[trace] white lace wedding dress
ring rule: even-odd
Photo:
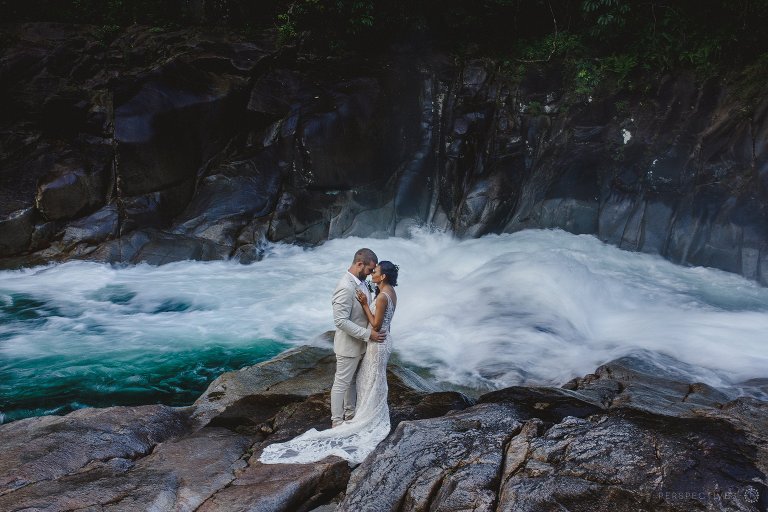
[[[312,429],[297,437],[284,443],[276,443],[266,447],[259,459],[263,463],[271,464],[288,463],[308,463],[318,461],[333,454],[348,460],[352,464],[360,464],[390,432],[390,420],[387,399],[388,390],[386,376],[386,367],[392,348],[392,340],[389,329],[395,308],[391,297],[385,293],[387,300],[387,307],[380,331],[388,333],[384,342],[369,342],[364,356],[361,362],[357,380],[357,406],[354,418],[335,428],[319,431]]]

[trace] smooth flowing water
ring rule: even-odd
[[[262,361],[293,345],[307,343],[333,327],[329,296],[358,247],[371,247],[381,258],[400,264],[399,306],[393,323],[396,357],[446,385],[485,390],[516,384],[560,384],[617,357],[639,353],[684,378],[728,389],[747,379],[768,377],[768,290],[733,274],[710,269],[678,267],[656,256],[620,251],[589,236],[576,236],[559,231],[529,231],[469,240],[423,231],[408,239],[339,239],[309,250],[275,243],[264,260],[250,265],[227,262],[181,262],[158,267],[143,265],[122,268],[82,262],[0,273],[0,422],[39,414],[62,413],[78,407],[149,403],[190,404],[219,373]]]

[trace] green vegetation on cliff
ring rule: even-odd
[[[461,53],[499,57],[513,74],[516,66],[565,58],[574,68],[574,88],[589,89],[606,75],[615,78],[620,87],[631,85],[627,78],[633,73],[658,73],[670,69],[688,68],[708,77],[732,66],[743,68],[756,62],[768,49],[768,31],[763,30],[768,20],[768,0],[437,0],[282,0],[263,2],[248,0],[0,0],[0,12],[5,22],[48,21],[96,24],[108,35],[132,24],[151,25],[160,30],[189,25],[217,25],[247,32],[254,29],[275,28],[281,43],[295,45],[318,56],[341,51],[376,51],[394,43],[428,41]]]

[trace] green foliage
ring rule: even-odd
[[[526,107],[526,113],[533,115],[540,115],[544,112],[543,107],[541,103],[537,101],[531,101]]]
[[[610,79],[618,87],[637,85],[638,76],[653,76],[682,66],[708,77],[724,67],[748,65],[768,47],[768,0],[571,0],[562,2],[547,0],[286,0],[259,3],[252,0],[206,0],[200,3],[183,0],[0,0],[3,22],[48,21],[91,24],[102,28],[138,24],[161,28],[194,24],[230,26],[245,35],[266,28],[275,29],[281,44],[298,43],[311,52],[321,54],[340,49],[363,52],[389,47],[393,43],[419,44],[428,41],[443,49],[503,57],[511,63],[500,67],[508,76],[521,76],[520,63],[544,62],[558,59],[573,62],[593,58],[589,67],[574,65],[573,81],[581,91]],[[103,30],[105,41],[111,30]]]
[[[633,2],[626,0],[582,0],[581,5],[583,25],[579,32],[590,38],[587,43],[597,57],[602,53],[614,54],[619,47],[625,58],[634,58],[634,65],[628,60],[623,64],[609,65],[621,83],[639,63],[645,70],[655,74],[677,68],[693,69],[703,77],[717,73],[719,69],[750,60],[768,46],[768,38],[764,29],[768,16],[768,0],[678,0],[671,2],[648,0]]]
[[[573,53],[581,53],[584,49],[582,38],[578,35],[565,32],[547,34],[542,38],[531,41],[528,41],[522,45],[518,51],[521,60],[534,62],[537,61],[544,61],[554,57],[563,57]]]
[[[340,47],[360,37],[364,38],[375,30],[377,17],[375,11],[377,3],[373,0],[336,0],[332,1],[314,0],[295,0],[289,4],[285,11],[277,14],[277,23],[278,39],[281,44],[295,43],[302,37],[306,38],[312,46],[328,49]]]
[[[615,55],[609,55],[601,59],[601,65],[605,75],[612,76],[615,80],[617,88],[623,88],[631,86],[630,75],[637,67],[638,60],[639,56],[635,54],[617,54]]]
[[[627,20],[627,16],[630,11],[629,3],[621,0],[584,0],[582,3],[582,9],[584,13],[593,18],[593,23],[589,30],[592,35],[599,37],[610,31],[621,29],[626,25]]]
[[[703,75],[709,75],[715,72],[716,67],[714,63],[719,62],[720,53],[722,49],[721,41],[715,39],[708,41],[704,41],[692,48],[681,51],[679,58],[681,62],[689,65],[698,71]]]
[[[572,89],[575,94],[583,97],[587,97],[593,93],[595,89],[600,83],[604,76],[604,70],[597,61],[590,59],[580,59],[573,63],[574,70],[573,73],[573,85]]]
[[[279,44],[284,45],[294,41],[297,36],[297,30],[295,22],[292,19],[290,13],[282,13],[277,16],[277,22],[278,40]]]
[[[518,83],[522,81],[526,71],[526,66],[514,59],[508,58],[503,58],[500,60],[499,71],[500,75],[511,82]]]
[[[372,28],[374,24],[373,5],[372,1],[364,1],[359,0],[351,2],[348,15],[349,23],[349,34],[357,34],[368,29]],[[337,0],[337,5],[344,3]]]
[[[614,103],[614,107],[617,115],[622,116],[626,116],[629,112],[629,102],[625,100],[619,100]]]

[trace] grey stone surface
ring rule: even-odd
[[[310,428],[329,428],[329,389],[335,369],[330,349],[307,346],[295,348],[269,361],[220,376],[194,405],[184,408],[153,406],[79,410],[67,415],[25,419],[0,426],[0,510],[177,510],[344,511],[487,510],[522,511],[563,510],[618,511],[765,510],[768,500],[768,402],[744,397],[734,399],[715,389],[668,372],[666,362],[639,354],[613,361],[561,388],[516,386],[484,394],[476,402],[456,392],[439,391],[408,369],[390,365],[388,376],[392,432],[362,464],[354,468],[334,456],[314,464],[263,465],[257,460],[264,446],[292,438]],[[743,384],[759,392],[766,384],[758,379]]]
[[[513,407],[505,404],[482,404],[458,413],[435,419],[401,422],[393,434],[379,445],[374,456],[368,458],[353,473],[348,486],[346,496],[339,506],[339,510],[361,510],[380,511],[405,510],[494,510],[503,447],[521,427]]]
[[[81,409],[64,416],[47,416],[24,419],[0,426],[0,436],[3,448],[3,455],[0,459],[0,493],[4,494],[38,482],[51,480],[80,471],[94,461],[116,459],[134,459],[148,454],[156,444],[184,432],[188,427],[188,412],[164,406],[156,406],[118,407],[102,409]]]
[[[92,461],[83,469],[49,481],[39,482],[0,497],[0,510],[11,510],[19,508],[53,510],[78,510],[90,507],[100,510],[120,511],[161,510],[194,511],[206,500],[235,479],[235,472],[246,466],[244,455],[250,444],[248,439],[225,429],[204,429],[181,439],[158,444],[150,454],[140,458],[112,458]]]
[[[29,248],[34,230],[35,209],[31,208],[25,209],[13,212],[4,218],[0,220],[0,256],[4,256],[16,254],[26,251]]]
[[[432,224],[466,237],[533,228],[560,228],[570,232],[592,234],[624,249],[658,254],[680,264],[717,267],[768,284],[768,203],[765,190],[768,155],[760,137],[768,131],[768,99],[752,97],[752,117],[743,115],[744,100],[727,80],[699,82],[684,70],[660,77],[650,92],[626,96],[626,91],[595,93],[589,103],[574,96],[559,64],[527,65],[525,75],[515,80],[498,71],[501,63],[491,58],[459,62],[435,50],[405,60],[395,51],[381,53],[365,65],[351,56],[323,63],[277,58],[280,52],[269,33],[248,36],[190,29],[162,33],[138,26],[120,31],[106,52],[95,28],[45,24],[4,27],[12,43],[0,63],[0,73],[13,78],[6,88],[28,115],[2,128],[8,148],[0,151],[0,215],[34,208],[32,241],[27,219],[0,249],[1,268],[78,258],[159,263],[188,259],[259,260],[258,243],[240,241],[241,233],[254,221],[265,221],[267,240],[316,246],[329,238],[407,236],[410,226]],[[156,237],[129,257],[117,249],[93,235],[72,245],[77,229],[97,233],[104,225],[89,215],[106,205],[119,207],[117,237],[130,237],[135,230],[158,229],[185,238]],[[55,72],[66,63],[86,72],[68,76]]]
[[[212,382],[207,389],[194,404],[195,411],[192,416],[194,422],[202,427],[215,417],[219,416],[232,406],[239,403],[244,406],[250,397],[258,396],[259,403],[253,406],[253,411],[266,411],[258,420],[264,421],[277,412],[282,406],[291,401],[297,401],[330,388],[335,370],[335,357],[330,349],[315,347],[303,347],[287,351],[269,361],[235,371],[224,373]]]

